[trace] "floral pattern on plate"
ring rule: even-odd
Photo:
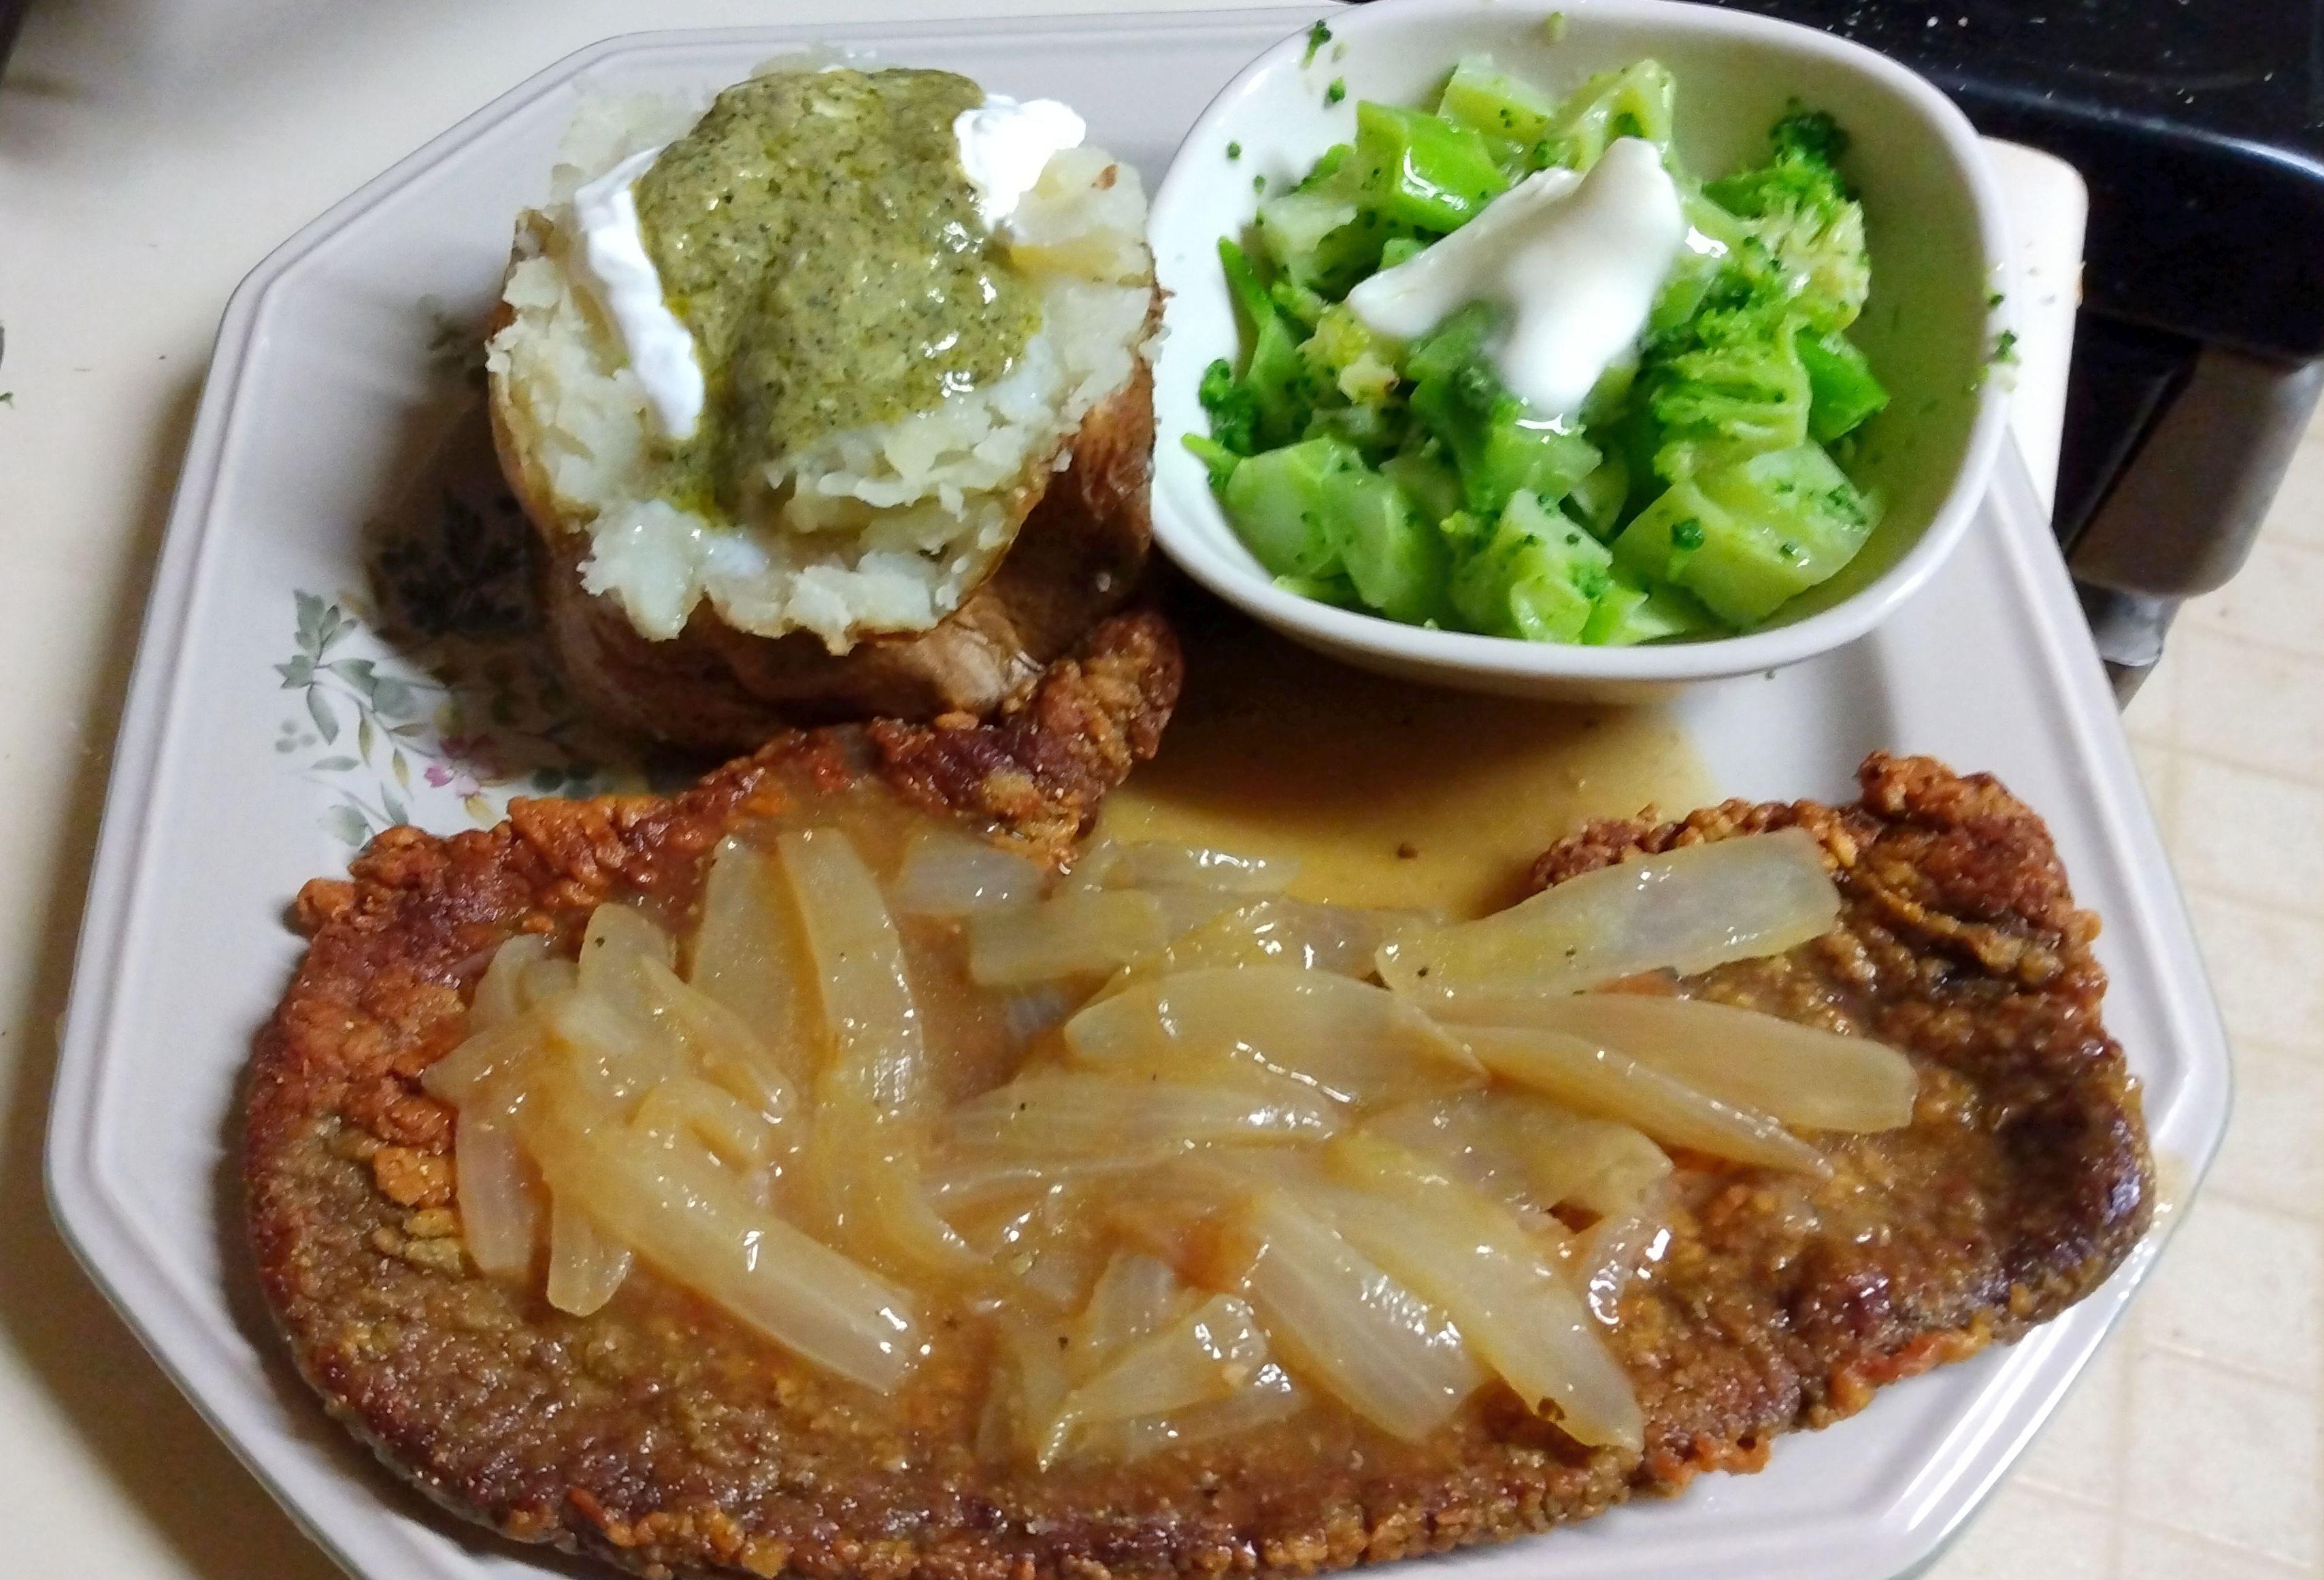
[[[686,775],[641,755],[634,744],[595,725],[567,689],[540,635],[532,534],[498,475],[481,408],[466,394],[407,496],[372,525],[364,549],[369,587],[294,593],[289,656],[272,666],[291,702],[274,736],[274,749],[331,794],[322,821],[341,843],[358,847],[388,826],[409,823],[439,833],[497,823],[514,794],[583,796],[646,789]]]

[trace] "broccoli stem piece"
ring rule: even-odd
[[[1811,394],[1809,433],[1817,442],[1828,444],[1848,433],[1887,405],[1889,394],[1875,375],[1864,353],[1840,333],[1803,328],[1798,335],[1797,352],[1809,381]]]
[[[1380,219],[1442,233],[1454,230],[1481,211],[1485,204],[1508,188],[1508,181],[1478,134],[1425,113],[1367,100],[1358,103],[1356,153],[1363,171],[1361,202],[1378,213]]]
[[[1533,420],[1524,402],[1505,389],[1482,348],[1492,325],[1491,310],[1481,304],[1456,312],[1429,336],[1415,343],[1406,366],[1416,381],[1410,397],[1410,410],[1452,457],[1460,475],[1467,511],[1481,519],[1496,518],[1516,493],[1530,491],[1551,504],[1563,499],[1601,459],[1598,450],[1578,433]]]

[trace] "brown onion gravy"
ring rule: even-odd
[[[1370,674],[1324,658],[1213,605],[1180,615],[1187,634],[1186,690],[1157,755],[1108,799],[1099,833],[1120,840],[1149,839],[1299,861],[1297,896],[1353,905],[1437,909],[1460,918],[1482,914],[1521,899],[1524,873],[1541,851],[1589,818],[1632,816],[1651,804],[1669,813],[1712,800],[1708,775],[1676,722],[1662,708],[1582,707],[1451,691]]]

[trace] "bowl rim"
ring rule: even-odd
[[[1297,638],[1435,673],[1450,683],[1517,680],[1681,681],[1722,678],[1796,663],[1856,640],[1885,620],[1924,586],[1964,536],[1987,486],[2007,428],[2007,380],[1987,377],[1979,391],[1969,439],[1951,484],[1918,540],[1872,582],[1830,608],[1785,625],[1691,642],[1618,648],[1545,642],[1404,624],[1368,612],[1340,608],[1289,591],[1218,550],[1157,486],[1151,511],[1153,539],[1170,559],[1204,587],[1242,611]],[[1614,19],[1702,38],[1749,39],[1821,57],[1875,81],[1914,110],[1969,197],[1988,279],[2000,299],[1987,312],[1988,337],[2009,328],[2015,295],[2015,261],[1999,184],[1975,129],[1951,100],[1923,75],[1866,46],[1801,24],[1684,0],[1377,0],[1338,9],[1327,17],[1335,39],[1351,43],[1391,18],[1474,15],[1489,12],[1523,27],[1562,12],[1574,23]],[[1158,262],[1176,216],[1204,180],[1193,157],[1229,106],[1306,48],[1304,27],[1259,54],[1212,98],[1182,139],[1151,204],[1148,236]],[[1176,448],[1167,426],[1157,436],[1157,451]],[[1212,499],[1217,525],[1233,531]]]

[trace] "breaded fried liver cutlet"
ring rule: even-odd
[[[1912,1125],[1831,1150],[1831,1179],[1791,1189],[1680,1171],[1685,1198],[1665,1277],[1632,1285],[1614,1329],[1661,1431],[1646,1469],[1648,1484],[1680,1484],[1699,1466],[1755,1468],[1775,1433],[1826,1425],[1863,1407],[1878,1386],[2019,1336],[2096,1290],[2148,1228],[2153,1210],[2153,1165],[2135,1083],[2099,1016],[2106,975],[2089,950],[2098,919],[2078,909],[2042,818],[1987,774],[1960,775],[1934,759],[1873,754],[1860,768],[1861,799],[1851,805],[1727,803],[1670,823],[1598,822],[1552,848],[1534,868],[1543,889],[1643,855],[1784,828],[1807,829],[1825,852],[1844,901],[1840,927],[1782,956],[1724,966],[1683,985],[1688,993],[1876,1038],[1911,1055],[1921,1079]]]
[[[1923,759],[1870,758],[1850,806],[1724,804],[1673,823],[1599,822],[1549,849],[1535,873],[1547,907],[1637,863],[1679,872],[1700,846],[1800,864],[1836,910],[1776,953],[1610,984],[1645,1000],[1703,999],[1832,1033],[1806,1050],[1871,1074],[1895,1114],[1676,1141],[1508,1091],[1404,997],[1369,982],[1370,952],[1415,935],[1364,932],[1352,913],[1263,894],[1250,866],[1205,877],[1246,892],[1189,910],[1187,867],[1152,849],[1090,847],[1061,881],[1100,795],[1152,748],[1176,686],[1166,633],[1120,620],[1002,723],[792,735],[670,799],[522,804],[502,828],[447,840],[397,830],[301,901],[310,954],[256,1049],[244,1173],[264,1290],[304,1373],[348,1428],[439,1502],[503,1531],[658,1575],[683,1569],[952,1580],[1310,1572],[1519,1536],[1766,1459],[1773,1437],[1853,1414],[1884,1384],[2017,1336],[2098,1288],[2147,1227],[2152,1172],[2135,1087],[2098,1016],[2103,978],[2043,824],[1997,784]],[[1426,1282],[1395,1309],[1434,1348],[1366,1381],[1333,1346],[1326,1299],[1296,1315],[1284,1279],[1405,1260],[1328,1208],[1363,1178],[1403,1204],[1471,1190],[1454,1163],[1396,1197],[1397,1146],[1495,1103],[1635,1168],[1537,1188],[1544,1212],[1479,1187],[1454,1210],[1489,1236],[1518,1223],[1580,1324],[1563,1381],[1520,1390],[1508,1353],[1525,1347]],[[676,1020],[716,1029],[678,979],[713,993],[734,951],[713,937],[752,850],[789,877],[835,1030],[790,1078],[660,1063],[635,1117],[577,1151],[555,1132],[622,1064],[515,1028],[569,1012],[625,938],[696,940],[637,969]],[[1038,1110],[1038,1144],[1065,1149],[1091,1121],[1071,1104],[1159,985],[1229,993],[1294,974],[1342,1028],[1327,1104],[1244,1073],[1236,1113],[1171,1123],[1279,1128],[1275,1143],[1137,1160],[1203,1076],[1139,1064],[1133,1106],[1027,1208],[978,1217],[1006,1150],[1011,1116]],[[928,1047],[945,1049],[926,1150],[895,1150],[877,1124],[836,1132],[877,1167],[818,1146],[848,1110],[849,1024],[878,936],[899,938]],[[538,1242],[483,1221],[484,1123],[528,1134],[552,1207]],[[664,1233],[767,1212],[753,1247],[816,1273],[757,1286]],[[673,1106],[705,1082],[758,1091],[772,1133],[812,1121],[796,1149],[759,1155],[709,1107]],[[677,1195],[638,1205],[587,1191],[608,1169],[703,1146]],[[855,873],[876,878],[895,921],[825,950]],[[1175,907],[1202,921],[1157,956],[1107,940]],[[1391,1405],[1429,1367],[1443,1397],[1416,1420]],[[1054,1031],[1039,1009],[1066,979],[1090,1004]],[[549,1061],[520,1099],[490,1095],[520,1058]],[[925,1170],[915,1206],[886,1190],[895,1160]],[[1305,954],[1297,974],[1276,953],[1229,955],[1269,938]],[[705,1030],[669,1046],[758,1048]],[[1204,1335],[1189,1392],[1179,1334]],[[1034,982],[988,1002],[961,984]],[[876,1332],[836,1318],[862,1294]],[[1041,1239],[1053,1208],[1084,1236]]]

